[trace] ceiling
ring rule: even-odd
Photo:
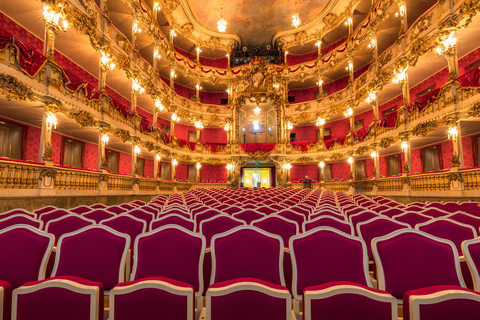
[[[216,0],[204,0],[200,1],[192,0],[187,0],[193,14],[198,21],[204,26],[213,30],[217,30],[217,22],[223,13],[224,18],[227,22],[227,32],[238,34],[242,39],[242,45],[251,48],[254,46],[262,46],[271,45],[273,35],[278,31],[291,28],[292,16],[296,8],[296,2],[291,0],[278,0],[274,1],[270,0],[263,1],[251,0],[232,0],[228,1]],[[329,0],[302,0],[298,2],[298,12],[303,23],[307,22],[319,15],[329,2]]]

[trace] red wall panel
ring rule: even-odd
[[[85,150],[83,162],[83,167],[87,169],[90,169],[97,170],[98,150],[98,145],[86,142],[85,143]]]
[[[59,134],[55,132],[52,132],[51,141],[52,149],[53,153],[52,158],[54,164],[59,165],[60,165],[61,149],[62,136]]]
[[[346,118],[341,120],[331,122],[327,122],[324,126],[325,129],[330,128],[331,135],[331,139],[332,138],[342,137],[348,134],[350,129],[350,119]]]
[[[225,164],[221,165],[206,165],[202,164],[202,166],[200,170],[200,177],[201,181],[205,179],[209,181],[213,179],[217,181],[222,181],[226,182],[228,177],[228,173]]]
[[[175,167],[176,173],[176,179],[179,180],[187,179],[188,177],[188,165],[186,164],[179,164]]]
[[[472,147],[472,136],[465,136],[467,137],[462,137],[462,143],[463,155],[464,167],[474,167],[474,159]]]
[[[308,126],[294,126],[294,127],[291,132],[296,134],[296,140],[297,142],[301,142],[305,141],[306,142],[315,142],[317,141],[318,127],[315,125],[312,125]]]
[[[460,59],[459,59],[458,63],[459,67],[459,75],[461,75],[465,73],[470,70],[470,65],[480,60],[480,48],[476,49]]]
[[[43,41],[28,31],[11,19],[5,15],[0,11],[0,26],[9,32],[13,35],[24,41],[31,46],[36,49],[36,51],[43,54]],[[38,17],[35,18],[41,19],[40,16],[43,13],[38,13]],[[43,33],[43,28],[42,31]]]
[[[154,160],[150,159],[145,159],[144,162],[144,177],[153,178],[154,176]]]
[[[308,179],[315,180],[319,181],[319,166],[314,164],[307,165],[293,164],[290,173],[291,182],[304,179],[308,177]]]
[[[410,89],[410,101],[415,101],[417,98],[417,94],[427,89],[433,85],[435,85],[435,89],[437,89],[441,87],[447,82],[448,78],[448,68],[443,69],[432,76],[426,79],[414,87]]]
[[[374,114],[374,112],[372,108],[371,110],[369,110],[360,114],[355,115],[354,117],[354,121],[356,121],[363,120],[363,126],[367,126],[370,125],[373,120]]]
[[[195,126],[190,126],[178,123],[179,124],[175,124],[174,129],[175,133],[175,137],[178,139],[188,140],[189,132],[194,131],[192,132],[196,132],[196,130]]]
[[[349,179],[350,175],[350,164],[347,162],[337,162],[331,164],[331,178],[334,179]]]
[[[421,173],[423,172],[423,168],[421,163],[420,154],[420,148],[416,148],[418,149],[412,149],[411,152],[412,169],[412,173]]]
[[[226,144],[227,142],[227,135],[226,131],[222,128],[205,128],[201,130],[200,139],[201,143],[204,144],[208,143],[217,144]]]
[[[124,152],[119,152],[119,170],[118,172],[122,174],[131,174],[131,163],[132,157],[130,154],[122,153]]]
[[[28,160],[36,162],[39,161],[39,153],[41,133],[41,129],[36,127],[28,126],[27,129],[26,141],[24,153],[22,156],[23,160]]]
[[[401,106],[403,100],[403,96],[401,95],[400,95],[391,100],[388,101],[379,106],[379,117],[381,118],[384,111],[394,106],[397,107],[394,109],[398,110]]]

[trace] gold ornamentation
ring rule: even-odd
[[[295,162],[299,162],[304,164],[309,163],[315,161],[312,158],[308,157],[302,157],[297,159],[296,158]]]
[[[0,72],[0,90],[5,96],[8,101],[12,100],[33,101],[35,100],[34,94],[30,86],[26,85],[26,84],[15,77],[2,72]]]
[[[217,106],[211,105],[207,107],[207,112],[214,114],[218,114],[220,112],[220,108]]]
[[[309,114],[305,112],[301,113],[298,119],[298,122],[308,122],[310,119],[310,114]]]
[[[266,160],[269,156],[272,153],[270,152],[263,152],[262,150],[258,150],[254,152],[247,152],[248,155],[254,160]]]
[[[42,161],[52,161],[53,151],[52,147],[50,142],[48,142],[43,155],[42,157]]]
[[[109,179],[109,175],[105,174],[103,174],[99,176],[99,182],[108,182]]]
[[[400,180],[402,181],[402,185],[411,185],[411,179],[408,177],[404,177]]]
[[[331,159],[335,161],[339,160],[339,159],[343,158],[343,155],[340,153],[334,153],[336,154],[332,154],[330,157],[330,159]]]
[[[92,127],[96,125],[96,121],[92,114],[86,111],[82,110],[80,111],[75,113],[70,111],[67,116],[73,119],[82,127]]]
[[[53,179],[51,180],[55,180],[57,172],[58,171],[54,168],[50,167],[45,167],[41,169],[40,172],[38,180],[42,180],[47,177]]]
[[[476,118],[480,117],[480,102],[474,102],[468,112],[468,116],[472,118]]]
[[[425,122],[421,123],[417,125],[413,128],[412,133],[415,136],[421,136],[425,137],[428,133],[429,132],[437,128],[438,128],[438,122],[435,120],[431,120],[433,121]]]
[[[448,176],[449,181],[452,182],[454,181],[463,182],[463,175],[461,173],[457,172],[452,172],[454,173],[449,173]]]
[[[460,165],[460,160],[458,155],[456,151],[455,151],[452,157],[452,167],[459,167]]]
[[[386,137],[380,140],[379,147],[382,148],[387,148],[392,144],[394,143],[395,139],[392,137]]]
[[[132,135],[131,134],[128,130],[117,128],[114,133],[115,137],[116,136],[124,142],[130,141],[132,139]]]
[[[370,149],[369,146],[362,146],[360,147],[355,150],[355,154],[358,155],[362,155],[368,151]]]
[[[213,158],[208,158],[204,161],[207,163],[214,164],[221,163],[223,162],[222,159],[218,158],[215,158],[211,157]]]
[[[303,112],[311,109],[311,107],[310,103],[301,103],[303,104],[299,104],[295,109],[295,111],[298,111]]]

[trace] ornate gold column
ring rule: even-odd
[[[199,46],[197,44],[196,51],[196,65],[197,71],[200,71],[201,66],[200,59],[200,54],[201,50]],[[197,94],[198,96],[198,93]]]
[[[47,163],[52,164],[53,158],[53,149],[51,143],[52,131],[57,125],[57,119],[56,114],[60,109],[58,105],[53,103],[44,103],[44,113],[43,118],[44,120],[42,124],[43,138],[43,144],[40,150],[40,161]]]
[[[105,93],[107,72],[109,71],[113,71],[115,67],[115,63],[112,61],[110,51],[107,47],[104,51],[101,51],[100,66],[99,90],[104,93]]]
[[[406,133],[401,135],[401,147],[402,151],[404,154],[404,161],[403,169],[404,175],[406,175],[411,172],[411,159],[410,142],[409,138],[408,133]]]
[[[459,167],[463,167],[463,155],[461,143],[462,138],[460,122],[456,116],[454,115],[447,118],[448,134],[449,139],[452,141],[453,148],[452,161],[452,170],[454,167],[457,171]]]
[[[201,159],[197,159],[196,162],[196,183],[200,183],[200,175],[201,163]]]
[[[139,80],[137,79],[133,79],[132,77],[132,84],[131,103],[131,110],[136,113],[137,113],[136,109],[137,105],[137,99],[138,95],[142,94],[146,91],[145,90],[141,85]]]
[[[176,181],[176,167],[178,163],[175,157],[177,155],[173,154],[172,154],[171,171],[171,180]]]
[[[371,159],[372,157],[374,167],[373,168],[373,177],[371,178],[377,178],[380,176],[379,171],[379,155],[377,143],[375,143],[371,144],[371,146],[372,151],[371,154]]]
[[[138,175],[138,156],[139,156],[141,151],[139,145],[140,139],[137,137],[133,137],[132,150],[132,155],[131,174],[132,174],[136,176]]]
[[[161,158],[161,157],[157,152],[154,158],[154,178],[159,178],[159,171],[158,169]]]
[[[324,172],[325,164],[325,163],[322,159],[319,163],[319,169],[320,167],[319,176],[319,180],[320,182],[324,182],[325,180]]]
[[[67,20],[63,19],[62,27],[60,27],[60,18],[62,18],[61,8],[57,6],[54,7],[44,3],[44,13],[45,29],[44,46],[44,50],[43,54],[51,61],[56,61],[54,55],[55,47],[54,45],[56,36],[61,28],[65,32],[68,26]]]
[[[444,54],[447,60],[449,71],[449,75],[448,80],[453,80],[457,78],[459,74],[458,67],[457,46],[456,31],[455,27],[445,27],[440,33],[437,39],[439,45],[436,49],[437,54],[440,55]]]
[[[350,175],[349,177],[352,181],[355,177],[355,171],[354,173],[355,164],[354,160],[353,155],[349,155],[349,159],[348,157],[347,162],[349,163],[350,167]]]
[[[110,126],[106,123],[101,123],[101,126],[99,132],[99,160],[97,165],[97,169],[100,170],[107,170],[107,160],[106,147],[108,143],[109,139],[108,133],[109,133]]]

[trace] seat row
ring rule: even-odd
[[[103,293],[109,297],[108,306],[110,319],[153,319],[163,315],[168,319],[192,319],[202,312],[204,285],[202,268],[206,251],[206,238],[180,227],[169,225],[136,237],[134,248],[134,264],[130,282],[125,282],[130,237],[104,226],[93,225],[63,236],[58,241],[52,278],[44,280],[47,261],[53,247],[54,237],[29,226],[15,226],[0,231],[0,254],[8,263],[0,264],[0,279],[7,282],[3,284],[4,313],[8,312],[10,291],[13,287],[12,319],[102,319]],[[415,314],[427,312],[421,319],[452,319],[454,315],[462,314],[461,319],[477,319],[480,311],[479,293],[465,288],[457,249],[451,241],[438,238],[418,230],[403,229],[372,239],[372,245],[379,290],[375,289],[369,272],[367,247],[364,240],[329,227],[321,227],[290,238],[289,245],[293,269],[292,288],[295,316],[307,319],[397,319],[397,305],[403,305],[404,318],[419,319]],[[206,319],[291,319],[291,297],[284,278],[284,246],[282,238],[251,226],[240,226],[211,238],[212,269],[206,296]],[[476,261],[480,258],[480,238],[463,241],[462,248],[477,290],[480,282]],[[439,313],[429,305],[441,303],[447,309]]]

